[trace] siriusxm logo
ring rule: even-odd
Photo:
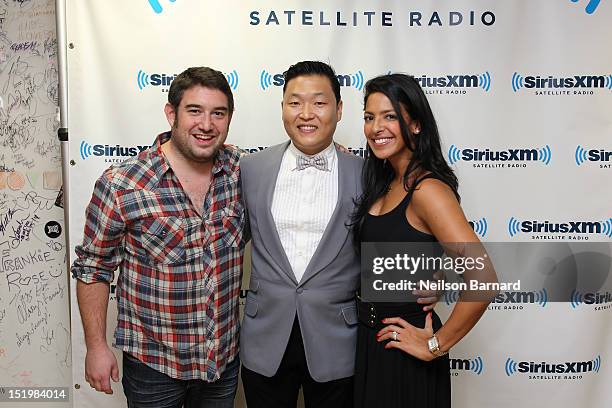
[[[575,309],[582,304],[587,305],[594,305],[598,306],[595,310],[602,310],[610,308],[610,306],[605,306],[601,307],[602,305],[612,303],[612,293],[608,292],[594,292],[582,293],[574,289],[571,294],[570,300],[570,304],[573,309]]]
[[[353,74],[338,74],[337,77],[341,87],[353,87],[360,91],[362,90],[365,83],[363,72],[360,70]],[[263,69],[260,74],[260,86],[263,91],[265,91],[272,86],[281,87],[284,85],[285,81],[282,73],[273,74]]]
[[[507,305],[528,304],[536,304],[544,308],[548,302],[548,294],[545,288],[542,289],[535,291],[504,291],[499,293],[493,298],[489,307],[489,310],[523,310],[522,306],[517,307]],[[444,302],[448,305],[455,303],[460,299],[460,292],[455,290],[444,292]]]
[[[92,145],[82,139],[80,144],[79,151],[81,159],[85,160],[91,156],[98,157],[118,157],[123,158],[136,156],[138,154],[149,147],[141,145],[134,146],[108,145],[98,144]]]
[[[161,5],[159,0],[148,0],[148,2],[151,7],[155,13],[160,14],[163,12],[163,9]],[[177,0],[167,0],[173,3]]]
[[[593,14],[596,10],[600,4],[601,0],[588,0],[585,8],[585,12],[588,14]],[[573,3],[576,3],[580,0],[569,0]]]
[[[167,92],[172,82],[176,78],[177,74],[166,74],[154,73],[149,75],[144,70],[138,70],[136,81],[138,87],[141,91],[148,86],[163,87],[162,92]],[[239,83],[239,74],[235,69],[229,72],[224,74],[232,90],[236,90]]]
[[[538,291],[508,291],[502,292],[498,294],[493,298],[492,303],[496,304],[513,303],[513,304],[522,303],[537,304],[541,306],[541,307],[545,307],[548,302],[548,296],[547,292],[545,288]]]
[[[512,216],[508,222],[508,232],[510,237],[514,237],[520,233],[530,234],[545,233],[580,234],[602,234],[612,239],[612,218],[602,221],[572,221],[561,223],[553,223],[547,220],[543,221],[527,220],[521,221]]]
[[[428,75],[415,76],[415,78],[422,88],[428,93],[432,93],[432,89],[439,88],[481,88],[486,92],[490,92],[492,81],[491,74],[487,71],[481,74],[452,74],[440,76],[426,76]],[[446,92],[450,94],[454,92]],[[434,92],[437,93],[444,93],[442,92]]]
[[[520,361],[518,362],[509,357],[506,361],[505,366],[505,372],[508,377],[517,374],[572,374],[593,372],[598,373],[601,367],[601,356],[598,355],[597,357],[589,361],[581,361],[554,363],[550,363],[543,361],[537,363],[533,361]]]
[[[470,225],[476,234],[483,238],[486,236],[488,230],[488,226],[487,219],[483,217],[482,219],[472,221],[468,221]]]
[[[530,75],[524,76],[517,72],[513,72],[511,82],[512,88],[515,93],[523,88],[536,90],[536,95],[566,95],[570,94],[579,95],[593,94],[593,91],[586,91],[589,89],[605,89],[612,90],[612,74],[596,75],[576,75],[564,77],[556,77],[551,75],[545,76],[536,76]]]
[[[501,162],[486,166],[478,163],[474,163],[474,167],[505,167],[506,162],[536,162],[539,161],[546,165],[549,165],[552,155],[551,149],[549,145],[538,148],[522,149],[514,148],[502,150],[496,150],[473,148],[467,148],[461,149],[453,144],[448,151],[448,160],[451,165],[460,161],[473,162]],[[526,165],[521,166],[511,165],[508,163],[508,167],[526,167]]]
[[[591,149],[587,150],[580,145],[577,145],[575,152],[575,156],[574,156],[576,165],[580,166],[586,162],[600,162],[600,168],[611,168],[610,164],[605,164],[602,162],[608,162],[612,161],[612,151],[601,149]]]
[[[140,69],[137,74],[137,85],[139,90],[143,90],[145,87],[150,86],[158,87],[161,86],[165,87],[165,91],[167,92],[167,88],[170,86],[171,82],[175,79],[177,75],[167,74],[154,73],[150,75]]]
[[[450,365],[450,369],[453,370],[471,371],[477,375],[481,375],[484,370],[484,362],[482,357],[478,356],[471,359],[461,359],[451,358],[449,359]]]

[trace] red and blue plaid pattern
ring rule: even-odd
[[[244,209],[241,200],[239,162],[242,151],[225,145],[215,159],[210,189],[205,199],[202,218],[198,215],[161,152],[161,145],[170,138],[169,132],[158,136],[153,146],[132,159],[108,168],[97,181],[87,210],[83,244],[76,247],[77,258],[72,265],[72,275],[84,282],[113,281],[115,269],[119,268],[117,288],[118,322],[114,337],[114,346],[133,355],[149,366],[174,378],[185,380],[193,379],[216,380],[238,353],[239,301],[244,246],[246,238]]]

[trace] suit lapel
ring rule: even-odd
[[[282,144],[270,147],[269,152],[270,160],[264,163],[259,177],[263,177],[258,194],[257,205],[258,226],[260,230],[260,234],[265,240],[264,245],[271,257],[277,264],[282,271],[288,276],[295,285],[297,285],[295,275],[283,247],[271,212],[271,208],[275,187],[284,153],[290,142],[287,142]]]
[[[353,193],[354,175],[349,174],[352,170],[344,153],[337,151],[338,165],[338,197],[337,204],[320,241],[309,263],[299,284],[302,285],[332,262],[337,256],[348,237],[349,229],[345,224],[348,220],[347,216],[352,210],[354,205],[352,201]]]

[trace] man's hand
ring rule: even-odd
[[[95,348],[88,348],[85,361],[85,378],[92,388],[94,388],[98,391],[108,394],[113,394],[110,382],[110,377],[115,382],[119,382],[119,375],[118,364],[115,355],[106,344]]]
[[[433,310],[443,293],[442,289],[437,291],[431,290],[413,290],[412,293],[413,295],[417,296],[417,303],[424,304],[423,311],[429,311]],[[445,275],[442,271],[436,271],[433,275],[434,280],[440,280],[444,279]]]
[[[339,142],[334,142],[336,148],[341,152],[347,154],[352,154],[350,150],[348,150],[344,145],[337,143]]]

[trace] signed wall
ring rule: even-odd
[[[55,4],[54,0],[0,0],[0,386],[39,387],[56,386],[69,387],[71,382],[71,347],[68,305],[69,292],[66,272],[65,243],[62,208],[55,205],[61,183],[61,156],[56,134],[58,123],[58,74],[56,58]]]

